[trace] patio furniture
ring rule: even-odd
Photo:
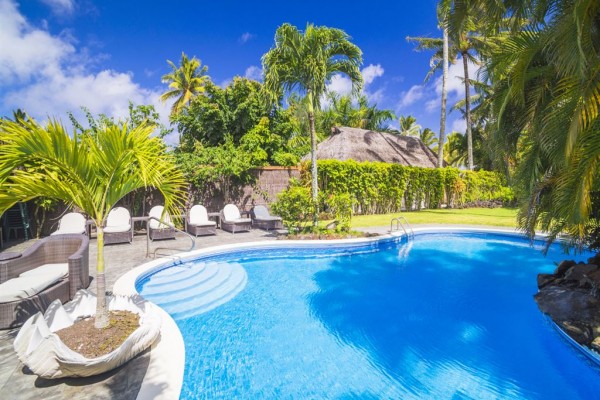
[[[190,210],[188,214],[187,221],[187,231],[191,234],[195,236],[210,235],[215,235],[217,223],[214,221],[209,220],[207,211],[205,207],[201,205],[194,205]]]
[[[87,224],[86,218],[81,214],[76,212],[66,213],[60,220],[59,225],[57,230],[50,235],[75,234],[86,234],[86,230]]]
[[[63,234],[47,237],[37,242],[20,254],[11,253],[0,260],[0,329],[6,329],[20,326],[30,317],[39,312],[44,312],[50,304],[57,299],[64,303],[72,299],[78,290],[89,286],[89,240],[87,236],[80,234]]]
[[[133,239],[133,227],[130,213],[125,207],[116,207],[109,212],[104,230],[104,244],[123,243],[131,243]]]
[[[164,206],[156,206],[151,209],[149,213],[148,228],[148,233],[150,240],[174,239],[175,237],[176,231],[173,226],[170,215],[166,211],[163,217]],[[160,220],[161,222],[157,221]]]
[[[283,229],[282,217],[271,215],[266,207],[262,205],[258,205],[253,207],[251,211],[252,224],[254,228],[255,227],[266,230],[277,229]]]
[[[227,204],[221,212],[221,229],[225,230],[229,232],[233,233],[241,231],[247,231],[251,230],[252,226],[252,222],[251,218],[242,218],[239,209],[233,204]]]

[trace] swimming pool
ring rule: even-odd
[[[169,300],[179,284],[188,287],[195,268],[209,271],[213,267],[228,265],[234,270],[243,269],[245,277],[232,298],[206,313],[173,314],[184,338],[186,355],[185,376],[180,398],[337,398],[519,398],[544,399],[548,398],[591,399],[600,393],[600,376],[596,367],[565,342],[538,310],[532,298],[536,291],[536,274],[554,270],[554,262],[565,258],[559,247],[553,247],[546,258],[522,239],[490,233],[418,234],[411,242],[384,241],[350,250],[344,247],[316,248],[280,248],[249,250],[213,256],[141,277],[136,286],[139,292],[166,309],[178,303]],[[168,285],[165,295],[156,290],[161,284]]]

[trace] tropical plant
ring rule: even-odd
[[[312,198],[316,203],[318,191],[317,180],[315,110],[320,110],[320,100],[326,91],[326,85],[333,75],[340,73],[348,75],[352,83],[352,90],[354,94],[360,93],[363,81],[359,67],[362,62],[362,52],[357,46],[350,42],[350,38],[343,30],[325,27],[317,27],[308,23],[303,33],[296,27],[289,24],[283,24],[277,30],[275,36],[275,45],[262,58],[264,77],[264,85],[266,93],[272,101],[278,100],[284,92],[298,92],[306,99],[311,141]],[[313,226],[317,227],[317,209],[313,218]]]
[[[357,100],[353,102],[353,97],[349,95],[341,96],[334,92],[330,92],[326,94],[329,102],[329,107],[317,115],[318,125],[321,131],[328,134],[334,126],[342,126],[359,128],[377,131],[388,131],[390,128],[388,123],[396,118],[392,110],[384,110],[378,109],[376,104],[369,105],[367,97],[363,95],[359,96]]]
[[[93,135],[89,130],[77,135],[70,135],[60,123],[51,119],[44,128],[32,119],[16,122],[4,121],[0,127],[0,140],[5,143],[0,147],[0,212],[4,212],[17,202],[30,200],[42,196],[47,199],[61,200],[79,208],[95,221],[97,229],[97,309],[95,325],[99,329],[108,325],[105,296],[104,225],[109,212],[125,195],[139,188],[154,187],[163,194],[166,208],[172,211],[182,203],[184,183],[183,176],[166,153],[162,140],[151,136],[155,126],[147,124],[141,124],[131,130],[126,124],[112,124],[101,126]]]
[[[421,130],[419,134],[420,139],[422,140],[425,145],[433,150],[437,147],[438,143],[435,132],[428,128],[424,128],[426,129]]]
[[[422,127],[416,123],[416,119],[414,116],[410,115],[406,117],[401,115],[399,119],[400,133],[402,135],[406,135],[419,137],[421,132]]]
[[[166,60],[172,70],[170,73],[166,74],[161,78],[162,82],[169,84],[169,89],[160,96],[160,100],[164,102],[175,97],[176,99],[171,108],[171,115],[172,117],[180,113],[183,109],[195,95],[204,92],[206,84],[210,79],[207,73],[209,68],[205,65],[201,67],[201,61],[195,57],[190,60],[183,51],[179,68],[171,60]]]

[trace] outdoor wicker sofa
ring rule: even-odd
[[[205,207],[201,205],[194,205],[190,210],[187,216],[186,221],[187,231],[191,234],[195,236],[212,235],[216,235],[216,222],[208,219],[208,215],[207,211]]]
[[[89,272],[89,240],[86,235],[78,234],[61,234],[47,237],[37,242],[22,253],[0,253],[0,329],[6,329],[20,326],[30,317],[39,312],[44,312],[51,302],[57,299],[64,303],[72,299],[78,290],[89,286],[90,281]]]
[[[283,227],[282,218],[278,216],[274,216],[270,214],[266,207],[262,205],[258,205],[253,207],[251,211],[252,225],[257,228],[267,230],[282,229]]]
[[[125,207],[115,207],[109,212],[104,230],[104,244],[125,243],[131,243],[133,239],[133,227],[130,213]]]
[[[233,204],[227,204],[221,212],[221,229],[225,230],[229,232],[233,233],[241,231],[247,231],[251,230],[252,226],[252,220],[249,218],[242,218],[239,209]]]
[[[149,219],[147,225],[148,233],[150,240],[174,239],[176,235],[176,231],[172,225],[171,216],[166,212],[165,212],[163,216],[164,206],[154,206],[149,213]],[[160,223],[158,220],[164,221]]]

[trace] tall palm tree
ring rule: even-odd
[[[179,68],[171,60],[166,60],[172,70],[170,73],[164,75],[161,79],[163,83],[169,83],[169,89],[159,97],[162,102],[175,98],[177,99],[173,104],[171,110],[171,116],[179,114],[192,98],[193,96],[204,92],[206,84],[210,81],[210,77],[206,74],[209,68],[205,65],[201,67],[201,61],[195,57],[190,60],[182,51],[182,55]]]
[[[166,209],[173,210],[182,203],[185,183],[182,175],[166,152],[162,140],[151,135],[155,127],[146,123],[132,129],[124,124],[114,124],[103,126],[95,135],[85,132],[80,135],[71,135],[57,121],[50,121],[44,128],[31,119],[16,121],[4,121],[0,127],[0,141],[5,142],[0,148],[0,214],[18,202],[27,201],[41,196],[66,202],[78,207],[93,219],[97,228],[97,310],[95,326],[100,329],[108,324],[105,296],[104,225],[109,212],[124,195],[141,188],[154,187],[164,195]]]
[[[351,95],[341,96],[334,92],[330,92],[326,94],[331,106],[318,115],[319,125],[322,132],[329,133],[334,126],[344,126],[379,131],[385,131],[389,130],[389,126],[388,122],[397,118],[392,110],[383,109],[378,109],[376,104],[369,105],[367,97],[363,95],[359,96],[355,103]]]
[[[296,27],[286,23],[278,28],[275,35],[275,45],[262,58],[264,77],[264,87],[266,92],[272,100],[279,99],[283,92],[300,92],[306,99],[311,141],[312,198],[316,204],[318,191],[317,178],[315,111],[320,109],[320,99],[325,94],[328,81],[336,74],[346,74],[352,82],[352,91],[355,95],[360,92],[363,82],[360,67],[362,60],[362,52],[357,46],[350,42],[350,38],[343,30],[326,27],[318,27],[308,23],[303,33]],[[313,226],[317,225],[317,212],[314,213]]]

